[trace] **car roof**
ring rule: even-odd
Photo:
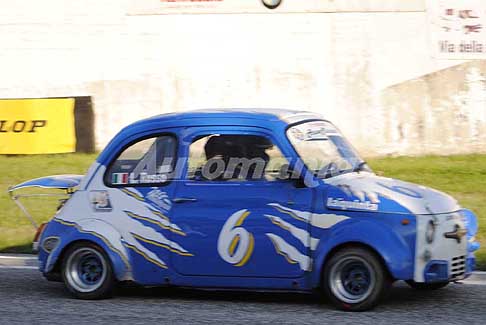
[[[317,117],[318,115],[314,113],[296,110],[282,109],[268,109],[246,108],[223,108],[221,109],[204,109],[172,113],[158,115],[136,122],[131,125],[150,123],[160,123],[177,121],[178,126],[186,125],[188,126],[197,125],[199,119],[211,119],[216,122],[219,119],[250,119],[267,121],[269,122],[284,121],[289,117],[295,116],[310,115]]]
[[[323,119],[316,113],[294,110],[272,109],[261,109],[249,108],[247,109],[206,109],[164,114],[159,115],[138,121],[131,124],[124,128],[117,136],[121,136],[125,138],[137,133],[166,128],[200,126],[222,126],[226,125],[237,126],[253,126],[274,129],[280,127],[287,127],[287,125],[307,120]]]
[[[110,159],[114,151],[118,151],[121,145],[127,140],[148,132],[178,127],[205,126],[251,126],[265,128],[273,130],[285,129],[288,125],[306,120],[324,119],[316,113],[296,110],[280,109],[236,108],[226,108],[224,109],[205,109],[163,114],[155,116],[135,122],[127,126],[118,133],[107,146],[100,155],[97,160],[103,164]]]

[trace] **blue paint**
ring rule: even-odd
[[[81,232],[76,224],[62,223],[57,219],[54,219],[48,223],[40,239],[40,244],[46,238],[53,236],[59,236],[61,239],[59,245],[49,254],[42,249],[39,251],[40,271],[43,273],[47,273],[51,272],[59,261],[59,259],[63,251],[72,243],[80,241],[85,241],[92,242],[100,246],[109,255],[117,279],[122,280],[126,279],[127,272],[129,272],[130,266],[127,262],[123,260],[122,256],[106,243],[106,238],[100,235],[95,235],[91,233]]]
[[[51,272],[68,244],[82,240],[94,242],[109,255],[117,279],[134,281],[143,285],[173,285],[203,287],[309,291],[320,286],[322,273],[332,251],[343,245],[358,244],[366,246],[376,252],[394,279],[409,280],[414,279],[418,218],[424,217],[413,212],[403,199],[414,200],[414,204],[423,206],[422,200],[427,190],[410,184],[382,178],[368,173],[352,173],[349,179],[359,178],[363,182],[372,182],[387,191],[387,195],[377,193],[375,198],[366,193],[364,199],[343,186],[333,185],[328,180],[318,179],[303,166],[285,133],[290,124],[279,116],[298,113],[293,111],[207,110],[193,112],[163,115],[137,122],[123,129],[108,145],[96,160],[101,166],[107,166],[128,146],[147,137],[163,134],[173,134],[178,141],[177,152],[178,157],[188,157],[190,144],[196,139],[211,134],[234,135],[257,135],[271,140],[286,157],[292,158],[291,167],[302,167],[302,176],[317,186],[303,187],[292,181],[261,181],[239,182],[192,180],[187,178],[187,162],[179,166],[177,180],[155,186],[133,185],[129,188],[105,186],[103,167],[93,173],[85,188],[75,193],[68,202],[80,204],[86,216],[75,223],[51,221],[42,235],[41,241],[50,236],[61,237],[60,244],[50,253],[43,251],[39,252],[40,268],[43,273]],[[129,207],[121,209],[135,224],[154,231],[187,250],[187,254],[157,242],[145,240],[132,230],[138,246],[129,243],[118,230],[122,225],[105,220],[106,213],[91,209],[87,193],[91,191],[105,191],[112,194],[123,190],[139,191],[138,201],[179,227],[180,231],[163,227],[147,218],[132,213]],[[423,271],[426,281],[436,281],[446,278],[441,261],[436,261]],[[376,209],[332,207],[327,204],[329,198],[350,202],[368,202],[376,205]],[[472,213],[462,210],[467,221],[469,239],[477,232],[477,222]],[[221,235],[230,218],[235,215],[241,218],[228,230],[239,234],[227,238]],[[29,183],[55,185],[60,188],[67,188],[73,185],[66,180],[56,183],[46,181]],[[163,191],[167,197],[161,204],[150,195],[155,190]],[[71,212],[80,213],[68,204],[58,214],[59,219]],[[468,261],[468,273],[474,268],[474,258],[471,245]],[[149,251],[165,263],[161,265],[139,248]],[[278,238],[294,249],[292,253],[286,252]],[[245,252],[240,260],[231,260],[243,247]],[[110,200],[111,205],[116,208],[126,203]],[[447,199],[434,191],[434,200]],[[303,242],[297,235],[303,232],[307,234]],[[94,231],[87,231],[83,227],[88,223]],[[220,243],[227,240],[227,244],[222,251]],[[329,220],[334,221],[327,227],[322,226]],[[110,240],[123,248],[119,251]],[[182,203],[174,198],[188,199]]]
[[[233,109],[223,109],[215,110],[201,110],[177,113],[165,114],[153,117],[136,122],[126,127],[115,136],[96,160],[103,165],[108,165],[122,146],[138,138],[155,133],[160,130],[169,130],[174,128],[199,126],[200,127],[207,126],[211,127],[216,126],[231,126],[236,130],[242,126],[252,126],[272,130],[284,130],[288,124],[278,118],[277,114],[287,115],[299,113],[298,111],[270,110],[269,109],[257,111],[250,109],[241,110]]]
[[[355,215],[352,219],[347,220],[328,230],[322,231],[322,239],[316,252],[315,260],[315,264],[319,271],[312,274],[312,281],[313,286],[318,286],[320,279],[320,275],[330,252],[336,247],[350,243],[366,245],[379,254],[383,259],[392,276],[397,279],[412,279],[414,270],[415,246],[415,220],[414,216],[407,216],[412,222],[406,226],[402,225],[400,221],[404,216],[392,215],[383,215],[377,216],[364,213]]]

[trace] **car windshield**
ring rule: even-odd
[[[336,127],[327,121],[313,121],[311,122],[306,122],[290,127],[287,131],[287,136],[302,160],[309,170],[313,171],[315,175],[321,178],[329,178],[343,173],[365,171],[372,171],[354,149],[342,135]]]

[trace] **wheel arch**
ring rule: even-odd
[[[56,279],[56,274],[60,274],[62,262],[68,249],[77,243],[84,242],[94,244],[101,248],[108,257],[114,272],[115,276],[118,281],[128,281],[132,279],[130,262],[126,251],[122,244],[122,240],[121,236],[113,227],[102,221],[94,219],[86,219],[77,223],[68,223],[64,222],[63,225],[69,227],[59,234],[62,242],[48,255],[43,267],[43,273],[48,277]],[[97,229],[93,231],[86,229]]]
[[[405,280],[413,278],[414,266],[414,250],[392,229],[382,224],[367,221],[352,223],[335,229],[322,238],[315,252],[314,261],[314,268],[311,277],[311,284],[312,288],[318,288],[321,283],[321,276],[328,260],[332,256],[339,250],[349,247],[363,247],[374,253],[378,257],[385,267],[392,279],[396,279]]]
[[[349,242],[345,242],[335,246],[329,252],[326,256],[320,269],[319,276],[320,276],[319,283],[319,287],[322,283],[322,279],[325,269],[327,262],[338,252],[342,250],[354,248],[362,248],[367,250],[375,255],[379,260],[383,266],[387,273],[390,278],[394,278],[390,271],[388,266],[382,255],[373,247],[368,244],[362,242],[354,241]]]
[[[51,273],[56,274],[60,274],[61,272],[61,268],[66,254],[69,250],[72,247],[79,244],[84,243],[97,246],[98,247],[108,256],[109,262],[113,268],[113,263],[112,259],[104,247],[100,246],[99,244],[92,240],[86,239],[79,239],[70,242],[66,245],[60,251],[58,256],[50,272]]]

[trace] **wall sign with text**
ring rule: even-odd
[[[446,59],[469,59],[486,58],[486,1],[482,0],[428,0],[427,5],[427,11],[432,45],[432,49],[434,57]]]
[[[0,154],[45,154],[79,152],[94,152],[94,127],[93,112],[90,97],[74,97],[72,98],[48,98],[26,99],[0,99]]]

